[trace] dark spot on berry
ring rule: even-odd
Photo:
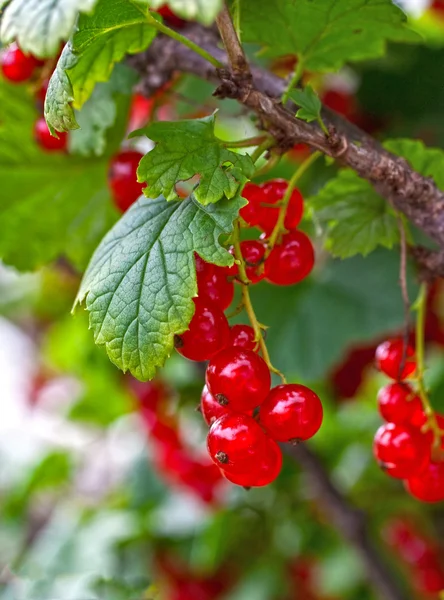
[[[229,402],[227,398],[222,394],[217,394],[216,393],[215,398],[220,405],[223,406],[227,406]]]

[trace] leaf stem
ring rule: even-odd
[[[292,89],[297,86],[303,74],[304,64],[301,56],[297,54],[297,62],[296,67],[290,80],[282,96],[281,101],[284,106],[288,100]]]
[[[283,383],[286,383],[286,378],[279,370],[272,365],[262,332],[265,327],[258,322],[251,300],[249,289],[250,282],[246,272],[245,262],[242,255],[240,244],[240,227],[239,218],[234,223],[233,241],[234,253],[239,271],[239,277],[241,282],[242,294],[242,302],[250,322],[255,334],[255,340],[259,345],[263,358],[267,365],[270,371],[280,376]]]
[[[170,28],[152,16],[148,9],[146,16],[148,23],[157,29],[157,30],[181,43],[191,50],[195,52],[210,63],[217,68],[221,68],[225,66],[222,63],[204,49],[176,31]]]
[[[320,151],[316,151],[302,162],[291,178],[282,201],[281,207],[279,213],[278,219],[269,239],[265,255],[265,259],[268,257],[275,245],[281,232],[285,229],[284,224],[288,206],[291,196],[298,182],[303,175],[309,168],[322,154]]]
[[[329,131],[324,122],[321,116],[320,115],[317,119],[317,121],[322,130],[326,136],[328,136],[330,135]]]
[[[419,294],[414,306],[417,311],[416,330],[416,359],[417,363],[416,374],[416,380],[419,394],[427,420],[428,429],[433,433],[432,454],[435,458],[440,451],[443,432],[439,426],[436,416],[429,399],[425,385],[424,379],[425,345],[425,324],[427,301],[427,283],[422,283],[420,289]]]
[[[260,145],[264,141],[269,139],[269,136],[263,135],[259,135],[241,140],[233,141],[224,141],[223,143],[225,147],[230,148],[242,148],[246,147],[246,148]]]
[[[260,144],[259,144],[255,150],[251,155],[251,160],[252,158],[253,163],[256,163],[258,159],[262,156],[263,153],[274,144],[274,138],[267,136],[265,140]]]

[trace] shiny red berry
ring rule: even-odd
[[[413,374],[416,369],[416,362],[414,358],[415,352],[413,347],[408,343],[405,353],[405,363],[403,369],[401,369],[402,365],[404,345],[404,341],[400,338],[395,338],[385,341],[377,346],[375,357],[375,362],[378,369],[389,377],[398,381],[406,379]]]
[[[444,462],[429,462],[425,469],[424,469],[418,474],[413,474],[406,480],[406,489],[412,496],[421,501],[426,502],[435,502],[444,501]]]
[[[207,296],[223,310],[227,309],[230,305],[234,296],[234,283],[228,280],[225,268],[205,262],[201,257],[195,254],[196,276],[197,276],[198,294]]]
[[[257,283],[264,278],[264,270],[263,266],[266,247],[262,241],[256,240],[246,240],[241,242],[240,247],[243,259],[244,259],[245,263],[246,274],[250,282],[253,284]]]
[[[279,205],[275,208],[267,205],[277,204],[282,201],[288,188],[288,181],[281,179],[277,179],[266,182],[262,186],[263,197],[258,221],[258,225],[268,236],[272,232],[278,220],[280,209]],[[299,190],[295,189],[292,193],[288,204],[285,217],[284,226],[287,230],[295,229],[299,224],[303,215],[303,198]]]
[[[232,410],[242,412],[251,410],[262,403],[265,399],[270,389],[271,381],[270,372],[264,360],[253,351],[232,347],[224,350],[215,356],[209,363],[206,374],[206,382],[210,391],[219,402],[227,404]]]
[[[253,351],[257,350],[257,344],[255,340],[255,334],[253,328],[247,325],[238,324],[231,327],[230,332],[230,345],[247,350]]]
[[[234,473],[245,473],[255,469],[267,449],[268,439],[265,433],[251,416],[237,413],[230,413],[219,418],[212,425],[207,436],[207,447],[211,458],[223,471]]]
[[[242,193],[242,197],[248,200],[248,204],[240,210],[239,214],[246,223],[252,227],[257,226],[260,219],[261,207],[261,203],[263,200],[263,195],[262,188],[258,185],[250,182],[245,185]]]
[[[68,142],[68,134],[65,132],[57,132],[58,138],[51,135],[44,117],[40,117],[36,122],[34,128],[34,136],[37,144],[44,150],[50,152],[62,152],[66,150]]]
[[[307,235],[300,231],[296,230],[284,235],[280,244],[274,247],[269,256],[265,262],[265,277],[271,283],[278,285],[291,285],[299,282],[309,275],[313,268],[315,259],[313,246]]]
[[[408,384],[400,383],[392,383],[380,389],[377,399],[379,411],[382,417],[385,421],[400,424],[406,424],[410,423],[417,413],[422,410],[422,404],[420,398],[416,396],[412,388]]]
[[[189,325],[189,329],[180,335],[175,336],[175,346],[178,352],[183,356],[191,360],[198,361],[203,361],[208,360],[229,344],[230,331],[228,322],[223,312],[216,304],[206,297],[203,296],[193,299],[195,306],[195,312]]]
[[[310,389],[300,384],[285,384],[274,387],[260,408],[259,416],[260,422],[272,438],[277,441],[286,442],[293,440],[306,440],[312,437],[320,428],[323,417],[323,410],[320,398]]]
[[[281,470],[282,464],[282,453],[278,445],[272,439],[268,439],[265,452],[262,453],[258,461],[250,471],[243,473],[234,473],[227,471],[222,471],[225,478],[232,483],[245,487],[259,487],[268,485],[274,481],[278,476]]]
[[[137,182],[137,169],[140,161],[144,155],[136,151],[129,150],[121,152],[112,158],[109,171],[108,180],[115,204],[121,212],[125,212],[142,194],[143,184]]]
[[[228,407],[223,405],[219,403],[209,391],[207,385],[205,385],[202,392],[201,397],[200,406],[200,410],[204,419],[206,423],[210,426],[218,419],[223,416],[232,412]]]
[[[24,54],[17,44],[13,43],[1,54],[0,61],[2,72],[5,78],[10,81],[16,83],[21,83],[30,79],[34,73],[35,69],[43,63],[33,56]]]
[[[382,469],[390,476],[403,479],[415,476],[420,473],[427,463],[430,451],[430,447],[425,437],[418,431],[410,427],[391,423],[387,423],[379,428],[374,439],[373,449],[375,457]]]

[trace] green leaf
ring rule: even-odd
[[[50,57],[56,55],[60,47],[61,42],[69,38],[79,12],[90,12],[98,0],[12,0],[2,14],[0,34],[2,43],[7,44],[16,40],[23,51],[31,53],[39,57]]]
[[[321,114],[322,104],[317,94],[309,84],[304,89],[295,89],[290,93],[291,97],[300,108],[296,113],[296,117],[305,121],[310,122],[321,118]]]
[[[444,151],[437,148],[427,148],[422,141],[409,139],[397,139],[385,142],[384,146],[393,153],[403,157],[409,162],[413,169],[427,177],[432,177],[439,188],[444,191]]]
[[[33,125],[38,115],[34,107],[34,101],[21,86],[13,86],[0,81],[0,103],[4,120],[0,126],[0,178],[2,187],[0,205],[0,255],[5,262],[21,270],[32,270],[62,255],[68,256],[79,269],[84,267],[97,243],[115,220],[116,213],[112,205],[107,186],[108,160],[85,160],[58,153],[48,154],[39,149],[33,139]]]
[[[390,206],[382,197],[377,194],[369,182],[360,178],[353,170],[341,170],[335,178],[330,180],[311,201],[311,205],[320,224],[326,228],[327,234],[325,243],[328,250],[336,257],[347,258],[357,254],[367,255],[380,245],[389,248],[396,244],[399,238],[398,227],[396,216]]]
[[[267,343],[273,363],[293,379],[309,382],[323,378],[341,357],[351,344],[371,342],[390,331],[396,331],[403,326],[402,300],[398,282],[399,274],[399,256],[394,252],[378,249],[366,258],[358,256],[342,261],[338,260],[332,261],[313,277],[298,285],[280,289],[266,284],[252,286],[253,301],[259,320],[270,327],[267,331]],[[416,278],[413,271],[409,269],[408,279],[410,297],[414,298],[417,293]]]
[[[232,198],[246,178],[250,178],[254,172],[254,165],[250,157],[228,150],[214,134],[215,115],[200,119],[171,122],[156,122],[135,134],[144,133],[158,144],[141,160],[138,170],[138,181],[147,183],[146,195],[154,197],[163,194],[167,200],[174,200],[178,197],[175,188],[175,184],[189,179],[197,174],[200,179],[198,187],[194,191],[195,198],[204,205],[219,201],[222,197]]]
[[[109,357],[117,366],[143,380],[151,379],[155,374],[156,367],[161,367],[172,351],[174,335],[186,331],[194,311],[193,298],[197,293],[194,251],[210,262],[223,266],[233,265],[233,258],[219,243],[220,234],[231,232],[233,221],[245,202],[240,196],[204,207],[192,196],[185,200],[177,202],[167,202],[162,196],[154,200],[141,198],[122,218],[101,242],[92,259],[81,284],[76,303],[84,302],[90,313],[90,326],[93,330],[96,343],[105,346]]]
[[[406,18],[403,12],[389,0],[277,0],[273,2],[266,0],[243,0],[241,13],[243,41],[258,43],[265,47],[267,54],[273,56],[290,54],[299,56],[308,71],[336,71],[346,62],[373,58],[384,55],[387,41],[408,42],[420,42],[420,37],[405,25]]]
[[[198,21],[206,25],[211,25],[215,20],[222,7],[223,0],[168,0],[168,5],[175,14],[187,20]],[[156,9],[166,4],[164,0],[136,0],[140,3],[148,3],[151,8]]]
[[[66,131],[77,127],[72,105],[79,110],[90,96],[96,83],[107,81],[110,77],[116,62],[121,61],[125,55],[140,52],[148,47],[156,35],[156,29],[148,24],[142,9],[137,7],[129,0],[99,0],[93,15],[81,15],[76,32],[69,43],[65,47],[49,84],[45,102],[45,117],[52,128],[59,131]]]

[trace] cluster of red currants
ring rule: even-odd
[[[428,416],[425,412],[420,398],[406,380],[416,372],[415,349],[409,344],[405,345],[401,338],[386,340],[377,347],[375,357],[377,369],[395,381],[381,389],[378,395],[378,405],[380,413],[386,423],[379,428],[374,439],[374,454],[381,468],[392,477],[404,480],[407,491],[414,497],[425,502],[436,502],[444,500],[444,461],[438,460],[432,450],[435,437],[433,432],[427,428]],[[444,429],[444,416],[436,414],[436,420],[439,427]],[[444,439],[441,437],[441,450],[444,450]]]
[[[274,480],[280,472],[282,461],[281,451],[276,442],[299,441],[309,439],[318,431],[322,421],[322,405],[317,395],[306,386],[295,384],[279,385],[270,391],[271,377],[267,362],[259,355],[260,345],[253,328],[247,325],[234,325],[231,329],[223,311],[232,303],[235,280],[243,285],[254,284],[265,278],[271,282],[285,285],[298,282],[311,271],[315,259],[310,239],[302,232],[292,231],[283,236],[282,242],[274,248],[263,264],[267,247],[265,240],[240,242],[240,247],[249,282],[240,282],[237,264],[227,269],[204,262],[199,256],[195,255],[198,289],[198,297],[194,299],[195,311],[188,330],[175,338],[176,350],[186,358],[196,361],[210,361],[206,371],[206,383],[201,400],[201,411],[210,429],[208,436],[208,449],[211,457],[227,479],[233,483],[247,487],[266,485]],[[261,186],[247,184],[244,194],[250,203],[240,212],[246,223],[261,226],[266,236],[272,231],[277,221],[279,208],[274,206],[283,196],[288,184],[281,180],[275,180]],[[293,229],[302,216],[302,197],[296,190],[290,199],[285,227]]]
[[[46,93],[51,73],[48,73],[48,69],[49,61],[46,63],[30,54],[25,54],[16,43],[13,43],[0,54],[0,64],[2,73],[5,79],[16,84],[31,82],[35,85],[35,96],[39,111],[43,110]],[[63,132],[58,133],[58,137],[52,136],[46,123],[45,119],[42,114],[34,123],[34,138],[37,144],[44,150],[50,152],[62,152],[66,150],[68,142],[68,134]]]

